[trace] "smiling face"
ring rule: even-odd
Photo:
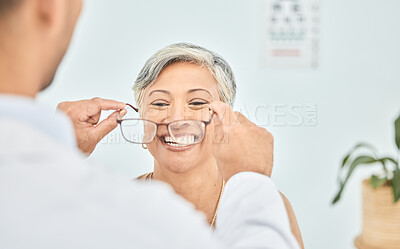
[[[194,64],[181,62],[170,65],[163,70],[152,85],[144,90],[143,97],[143,101],[141,114],[143,119],[147,119],[159,124],[182,120],[193,120],[210,121],[210,115],[208,104],[215,99],[219,99],[217,84],[215,79],[207,68]],[[205,136],[201,143],[185,146],[180,146],[174,142],[178,140],[185,141],[193,141],[197,135],[189,129],[182,129],[176,133],[175,139],[171,137],[165,125],[161,125],[158,129],[157,134],[153,141],[147,145],[148,149],[155,159],[155,163],[168,170],[177,173],[185,172],[196,166],[201,164],[212,157],[212,148],[211,140],[213,132],[213,125],[208,125],[205,129]],[[182,122],[178,126],[183,128],[187,122]],[[173,130],[174,126],[169,129]],[[199,125],[203,125],[200,121]]]

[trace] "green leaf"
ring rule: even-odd
[[[395,204],[400,198],[400,171],[399,169],[395,169],[397,170],[393,171],[393,175],[392,182],[391,181],[393,191],[394,199]]]
[[[369,164],[378,162],[378,160],[370,156],[359,156],[353,160],[349,168],[347,175],[345,179],[340,185],[340,186],[339,190],[334,199],[331,204],[335,204],[338,200],[339,202],[342,193],[345,187],[347,182],[357,166],[364,164]]]
[[[400,115],[395,122],[395,141],[398,148],[400,151]]]
[[[332,202],[332,204],[334,204],[340,200],[341,196],[342,193],[344,188],[343,189],[343,185],[342,184],[338,193],[337,193]]]
[[[378,162],[378,160],[370,156],[360,156],[355,159],[354,160],[350,166],[349,169],[348,173],[343,185],[345,185],[350,177],[357,166],[364,164],[369,164]]]
[[[384,184],[387,180],[386,178],[379,178],[378,176],[374,175],[372,175],[370,179],[370,185],[375,189],[377,189]]]
[[[392,162],[394,165],[397,165],[398,163],[396,160],[390,157],[385,157],[377,159],[377,160],[381,162],[388,161]]]
[[[375,154],[376,154],[376,148],[371,145],[370,145],[366,143],[359,143],[350,150],[350,151],[345,157],[342,162],[341,167],[343,168],[346,164],[350,157],[357,149],[362,148],[366,148],[370,150]]]
[[[352,152],[350,153],[344,158],[342,162],[341,167],[344,167],[346,163],[350,157]]]

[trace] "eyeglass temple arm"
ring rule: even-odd
[[[130,107],[136,111],[137,112],[139,112],[139,109],[128,103],[125,104]]]
[[[139,109],[128,103],[125,104],[130,107],[136,111],[137,112],[139,112]],[[118,114],[117,123],[119,124],[123,121],[120,119],[119,112]]]

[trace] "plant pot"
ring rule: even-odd
[[[369,183],[369,179],[363,181],[363,219],[362,234],[355,239],[355,244],[358,249],[400,249],[400,201],[394,204],[392,188],[386,185],[376,189],[372,188]]]

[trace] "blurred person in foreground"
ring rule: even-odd
[[[0,0],[0,248],[213,248],[299,248],[292,234],[284,205],[276,188],[268,176],[272,170],[273,158],[273,138],[269,132],[255,125],[238,113],[234,113],[228,105],[219,101],[212,101],[209,108],[214,112],[213,125],[219,138],[213,141],[213,154],[217,161],[222,178],[227,180],[225,190],[221,198],[220,208],[221,214],[217,217],[218,226],[212,234],[201,215],[167,186],[161,183],[150,184],[131,182],[121,176],[115,175],[93,165],[88,165],[83,161],[84,155],[77,150],[74,132],[85,130],[86,140],[98,140],[114,129],[118,114],[124,115],[125,104],[115,101],[96,98],[86,102],[79,118],[86,127],[74,127],[65,115],[44,109],[35,102],[36,95],[51,84],[57,69],[68,47],[81,10],[82,0]],[[108,118],[99,123],[101,110],[116,110]]]

